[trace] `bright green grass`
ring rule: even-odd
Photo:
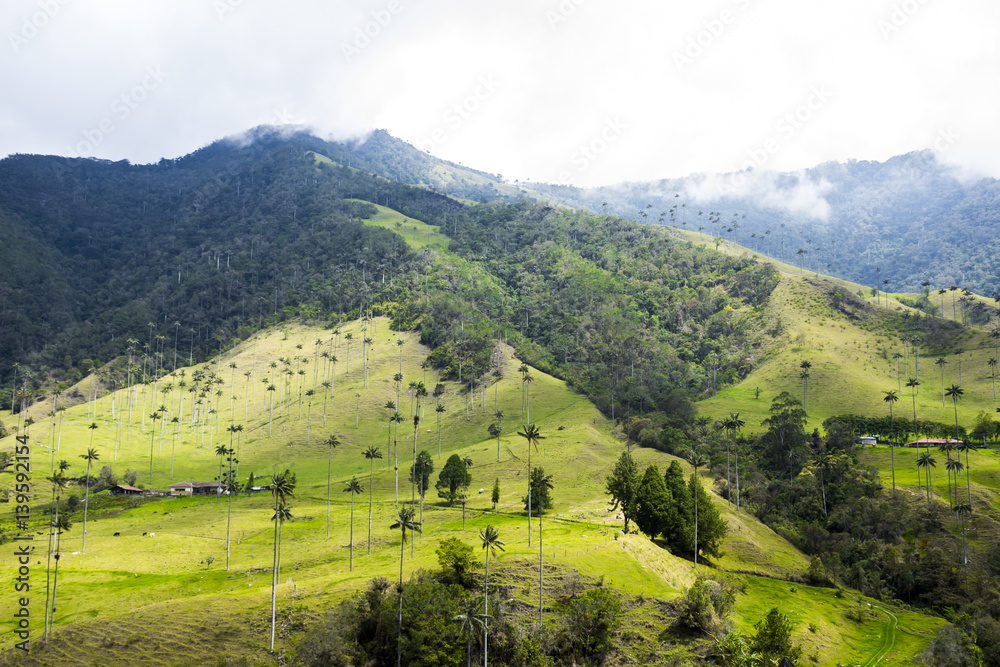
[[[448,246],[449,239],[441,232],[438,226],[429,225],[421,221],[407,217],[396,211],[380,205],[372,204],[378,208],[378,214],[374,217],[365,221],[366,225],[377,226],[391,230],[403,237],[409,246],[415,249],[419,249],[429,246],[438,246],[446,250]],[[362,200],[348,200],[352,201],[364,201]]]
[[[848,664],[862,664],[880,650],[885,631],[886,615],[873,612],[864,623],[859,623],[849,618],[847,613],[860,605],[867,611],[873,606],[889,610],[898,618],[899,624],[893,647],[879,664],[910,665],[913,657],[923,649],[936,629],[945,624],[943,620],[903,610],[848,592],[838,599],[835,589],[813,587],[776,580],[747,576],[744,580],[746,587],[745,594],[739,596],[735,618],[737,630],[744,633],[752,633],[754,624],[762,620],[771,608],[776,607],[791,620],[795,628],[792,638],[804,648],[802,664],[809,664],[815,654],[819,665]],[[816,625],[815,633],[809,628],[810,623]]]
[[[808,381],[809,429],[816,428],[828,417],[844,413],[888,415],[888,406],[883,400],[886,391],[895,390],[900,398],[894,407],[894,415],[912,418],[914,407],[911,389],[905,386],[906,379],[917,375],[915,360],[910,354],[907,368],[899,367],[891,355],[904,349],[896,338],[862,328],[825,305],[819,288],[802,278],[784,275],[768,306],[768,317],[781,319],[787,326],[787,338],[777,342],[777,346],[745,380],[699,403],[699,412],[717,418],[736,411],[746,423],[745,433],[760,432],[773,398],[784,390],[802,401],[806,398],[803,383],[799,377],[801,361],[808,360],[812,365]],[[958,406],[959,423],[969,426],[980,411],[993,412],[996,406],[986,361],[995,354],[993,342],[983,331],[967,331],[963,343],[965,351],[962,362],[964,395]],[[915,408],[918,419],[954,423],[954,407],[949,399],[942,406],[940,368],[934,365],[935,357],[922,352]],[[944,384],[959,383],[957,358],[952,354],[945,369]],[[758,387],[761,395],[755,398]]]
[[[506,349],[503,361],[504,378],[470,401],[466,386],[445,381],[439,459],[435,405],[417,406],[406,393],[406,384],[420,379],[433,388],[437,374],[418,368],[428,352],[412,333],[389,332],[386,319],[378,318],[370,331],[351,321],[341,326],[338,338],[331,331],[291,324],[255,336],[210,366],[224,379],[212,427],[190,424],[192,395],[179,392],[180,370],[158,387],[137,387],[101,397],[91,415],[86,405],[69,406],[54,429],[44,404],[33,406],[32,442],[59,444],[57,458],[69,460],[74,476],[84,472],[79,456],[91,443],[119,474],[129,468],[140,471],[140,483],[164,490],[173,481],[209,481],[220,472],[215,447],[229,442],[228,424],[241,423],[239,478],[290,468],[299,478],[290,521],[282,529],[281,614],[315,615],[377,574],[393,579],[399,576],[399,533],[388,528],[394,516],[397,481],[392,465],[399,457],[398,497],[405,502],[410,494],[407,473],[413,450],[412,410],[423,417],[416,431],[417,448],[431,451],[438,469],[452,452],[472,458],[473,482],[463,530],[461,508],[441,505],[430,489],[424,508],[424,533],[406,553],[404,577],[420,568],[436,568],[435,546],[452,535],[476,545],[478,529],[496,524],[507,546],[497,572],[520,573],[517,596],[530,604],[538,598],[537,580],[523,573],[538,561],[538,520],[533,519],[531,545],[521,502],[527,473],[527,449],[515,432],[522,420],[518,363]],[[123,664],[140,650],[197,663],[216,649],[246,645],[259,652],[268,630],[273,508],[265,495],[233,500],[231,570],[225,573],[226,502],[205,498],[167,499],[90,514],[87,554],[80,554],[80,514],[63,541],[55,653],[68,656],[71,639],[92,664]],[[608,512],[603,479],[624,446],[611,435],[610,425],[591,403],[556,379],[536,371],[530,394],[531,417],[546,437],[531,461],[555,476],[555,508],[543,518],[548,590],[570,569],[634,595],[670,598],[692,583],[692,563],[674,557],[639,535],[620,536],[621,522]],[[734,530],[724,543],[721,567],[782,577],[800,577],[807,561],[784,540],[746,515],[737,517],[715,498]],[[369,466],[359,452],[371,443],[387,454],[387,401],[397,398],[392,376],[401,366],[404,378],[399,408],[406,418],[396,434],[397,450],[374,465],[371,555],[366,552]],[[435,229],[412,220],[397,229],[398,214],[380,209],[380,223],[404,235],[411,244],[433,243]],[[183,420],[175,436],[168,424],[162,438],[146,416],[163,403],[174,416],[183,397]],[[367,489],[354,504],[354,571],[349,571],[350,499],[340,489],[355,474]],[[116,435],[110,410],[122,410],[130,393],[135,405],[128,430]],[[506,414],[498,461],[496,441],[486,433],[496,406]],[[642,468],[653,462],[664,470],[671,457],[649,450],[633,451]],[[0,585],[10,587],[13,569],[9,551],[0,555]],[[327,460],[332,467],[330,539],[326,539]],[[494,516],[488,499],[494,478],[501,480],[501,500]],[[372,337],[367,383],[362,372],[362,338]],[[269,368],[281,356],[292,360],[288,399],[281,365]],[[46,451],[35,447],[35,470],[48,469]],[[333,432],[343,443],[331,454],[321,443]],[[338,356],[336,367],[324,364],[318,353],[325,350]],[[48,488],[36,471],[36,494],[48,498]],[[1,633],[0,650],[11,646],[10,632]],[[35,627],[41,628],[41,596],[34,613]],[[44,563],[34,563],[34,580],[44,576]],[[278,388],[272,395],[264,390],[265,378]],[[325,378],[333,383],[329,397],[320,384]],[[880,645],[875,637],[866,648],[875,653]],[[86,394],[89,379],[75,388]],[[148,482],[151,443],[153,474]],[[184,369],[189,387],[192,369]],[[555,600],[546,592],[546,607]]]

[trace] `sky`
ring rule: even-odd
[[[1000,52],[1000,4],[992,0],[503,0],[367,0],[351,2],[284,0],[5,0],[0,7],[0,154],[37,153],[147,162],[179,156],[261,124],[306,126],[324,138],[347,139],[380,128],[442,158],[515,179],[589,186],[751,169],[793,171],[831,160],[880,160],[926,148],[973,174],[1000,177]]]

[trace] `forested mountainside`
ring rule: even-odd
[[[466,367],[484,369],[498,327],[515,342],[526,359],[577,384],[608,413],[659,411],[672,390],[691,397],[744,376],[763,355],[765,329],[781,324],[764,322],[761,308],[777,281],[777,273],[753,260],[737,259],[672,238],[669,232],[614,218],[565,211],[526,201],[469,206],[422,188],[403,185],[327,159],[335,146],[300,134],[287,140],[270,133],[244,145],[221,141],[183,158],[146,165],[19,155],[0,162],[0,215],[10,240],[3,248],[1,323],[4,403],[51,377],[68,382],[131,347],[160,360],[158,367],[174,367],[176,357],[200,359],[265,325],[290,317],[332,322],[373,304],[394,313],[398,327],[418,327],[435,352],[431,361],[458,378]],[[362,225],[377,212],[363,199],[441,227],[458,256],[440,263],[425,252],[415,253],[390,231]],[[19,369],[22,382],[14,389],[13,378]]]
[[[1000,237],[995,233],[1000,216],[1000,181],[988,177],[970,182],[936,159],[930,150],[895,157],[883,163],[867,161],[831,162],[797,173],[753,172],[718,175],[701,175],[588,189],[533,183],[524,187],[558,202],[653,224],[666,224],[733,241],[786,262],[879,289],[918,292],[926,281],[932,289],[963,287],[988,296],[1000,289]]]
[[[19,155],[0,161],[0,223],[4,240],[0,250],[0,372],[6,379],[16,362],[44,375],[48,368],[86,372],[89,360],[105,360],[122,353],[128,338],[161,351],[178,349],[197,357],[276,318],[302,312],[316,314],[348,311],[378,298],[392,283],[392,277],[406,272],[413,257],[403,240],[389,231],[364,226],[359,219],[373,214],[373,206],[347,200],[354,197],[389,203],[402,212],[436,223],[464,207],[451,199],[345,167],[320,166],[300,147],[267,141],[242,147],[221,141],[185,157],[142,166],[102,161]]]

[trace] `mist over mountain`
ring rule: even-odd
[[[998,289],[1000,239],[996,228],[1000,215],[1000,185],[995,178],[967,181],[956,169],[940,162],[931,150],[900,155],[882,163],[869,161],[831,162],[794,173],[751,171],[717,175],[701,174],[680,178],[587,189],[531,183],[530,189],[559,202],[645,222],[672,225],[724,239],[805,268],[889,291],[919,291],[926,280],[934,290],[958,285],[988,296]]]

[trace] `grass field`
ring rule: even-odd
[[[696,576],[691,562],[673,556],[640,535],[621,535],[621,521],[608,511],[603,479],[625,447],[599,410],[556,378],[532,370],[529,414],[546,438],[530,460],[554,476],[554,509],[529,525],[521,504],[526,488],[528,450],[516,431],[522,423],[519,362],[504,348],[501,380],[470,396],[466,384],[446,381],[440,414],[432,398],[422,406],[406,392],[411,380],[437,385],[436,372],[420,367],[429,352],[412,332],[390,332],[386,318],[376,318],[369,328],[357,321],[343,323],[337,331],[292,323],[260,333],[213,362],[177,370],[159,383],[102,393],[94,405],[79,402],[89,389],[90,378],[63,394],[54,424],[49,401],[31,407],[34,478],[33,529],[43,531],[50,453],[69,462],[71,477],[84,474],[83,453],[92,445],[101,457],[94,470],[111,463],[118,474],[135,469],[140,486],[163,490],[177,481],[211,481],[220,471],[216,447],[231,444],[230,424],[244,426],[237,438],[240,481],[289,468],[298,476],[291,521],[282,527],[279,644],[286,646],[290,629],[314,618],[374,576],[398,577],[400,534],[390,529],[398,502],[410,501],[409,468],[414,445],[432,453],[436,473],[452,453],[471,458],[473,481],[464,518],[461,505],[445,506],[430,489],[423,508],[424,530],[404,558],[405,574],[438,567],[434,548],[452,535],[478,547],[477,531],[492,523],[507,543],[496,572],[517,582],[516,593],[526,604],[538,604],[539,529],[544,530],[546,580],[545,607],[552,607],[564,578],[574,571],[638,599],[670,600],[688,587]],[[62,540],[55,639],[46,650],[14,664],[215,664],[217,654],[244,655],[268,665],[267,643],[274,528],[271,496],[261,494],[232,500],[230,567],[225,570],[228,501],[216,498],[94,499],[89,513],[86,554],[81,552],[81,513]],[[824,665],[844,654],[859,663],[885,649],[883,616],[854,627],[840,618],[852,602],[829,591],[782,580],[801,578],[809,561],[786,541],[745,513],[737,514],[714,497],[731,529],[715,567],[744,573],[748,591],[739,600],[739,625],[747,630],[774,605],[794,618],[799,637]],[[939,621],[890,609],[899,619],[899,630],[887,656],[913,656]],[[413,247],[446,246],[437,229],[380,207],[374,223],[401,233]],[[44,535],[34,535],[32,630],[40,637],[44,594]],[[193,422],[194,396],[188,391],[198,370],[214,371],[220,379],[211,406],[203,404]],[[663,615],[637,602],[629,612],[630,631],[653,639]],[[749,386],[746,382],[710,401],[703,411],[737,411]],[[985,488],[998,473],[985,454],[973,455],[973,477]],[[11,591],[16,570],[11,548],[0,553],[0,586]],[[397,406],[406,420],[391,434],[386,401],[397,401],[396,372],[404,375]],[[663,470],[671,459],[658,451],[632,450],[641,467],[655,463]],[[487,431],[496,408],[505,412],[500,448]],[[0,651],[13,646],[10,615],[0,623]],[[371,468],[361,452],[371,444],[387,455]],[[356,475],[366,492],[352,500],[342,489]],[[489,498],[494,480],[499,480],[502,496],[494,513]],[[372,496],[371,554],[367,550],[369,478]],[[327,480],[331,483],[330,535],[327,540]],[[779,378],[780,370],[761,367],[759,378]],[[148,419],[160,405],[166,406],[165,421]],[[332,434],[342,442],[334,451],[323,443]],[[0,489],[11,489],[10,473],[0,475]],[[7,595],[0,611],[11,611],[14,599]],[[82,498],[84,490],[72,485],[66,493]],[[324,352],[337,356],[336,364],[327,363]],[[349,566],[353,525],[353,570]],[[9,437],[0,449],[13,448]]]

